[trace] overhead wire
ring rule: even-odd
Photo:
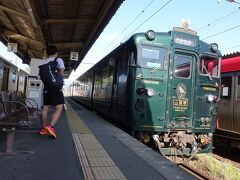
[[[140,27],[144,24],[155,15],[166,6],[173,0],[168,0],[167,2],[156,11],[142,23],[133,30],[135,31],[132,31],[129,35],[124,38],[123,37],[123,41],[132,34]],[[141,13],[136,16],[129,24],[126,29],[125,27],[124,29],[121,33],[128,29],[129,26],[133,24],[142,13],[144,13],[147,8],[152,4],[154,0],[152,0],[141,12]],[[113,40],[113,42],[109,43],[109,44],[102,52],[101,50],[101,55],[110,45],[111,47],[111,44],[117,39]],[[96,56],[99,57],[99,55]],[[118,35],[117,37],[119,37]]]
[[[116,36],[108,45],[102,52],[101,50],[101,53],[105,51],[108,47],[112,45],[112,43],[113,43],[127,30],[140,16],[144,13],[147,8],[148,10],[148,7],[156,0],[153,0],[147,4],[143,9],[130,23]]]
[[[155,0],[153,0],[145,7],[144,8],[130,23],[119,33],[121,34],[117,34],[119,35],[109,44],[112,44],[115,40],[116,42],[116,40],[119,36],[123,34],[123,32],[124,32],[138,19],[145,11]]]
[[[127,36],[122,40],[124,40],[128,37],[133,33],[144,24],[155,15],[166,6],[173,0],[168,0],[167,2],[156,11],[142,23],[138,26],[136,26],[138,27],[133,30],[135,31],[133,31]],[[151,1],[145,8],[145,9],[149,7],[150,5],[150,3],[151,5],[153,1]],[[132,23],[133,25],[133,20],[129,25],[128,28]],[[108,44],[110,45],[109,46],[113,43],[112,42]],[[107,47],[104,49],[104,52],[107,48]],[[138,18],[134,18],[134,22],[135,20],[136,19]],[[141,15],[136,16],[138,17]],[[142,12],[144,12],[143,10]]]
[[[224,51],[238,47],[240,47],[240,44],[233,46],[225,49],[221,51]]]
[[[136,26],[138,27],[134,29],[129,35],[124,38],[125,39],[132,34],[140,27],[144,24],[155,15],[166,6],[173,0],[170,0],[168,1],[156,11],[148,18],[142,23],[138,26]]]
[[[230,16],[239,12],[240,8],[239,6],[238,9],[226,15],[221,17],[222,18],[219,18],[216,20],[196,30],[198,32],[206,28],[211,26],[211,25],[215,24],[220,21]],[[236,25],[238,26],[235,26],[226,30],[219,32],[210,36],[206,37],[201,40],[203,40],[216,36],[220,34],[222,34],[229,31],[237,28],[240,27],[240,25]],[[237,46],[233,46],[229,48],[227,48],[221,51],[225,51],[233,48],[239,47],[240,45],[235,45]]]
[[[235,26],[233,27],[220,32],[209,36],[202,39],[203,40],[208,39],[215,36],[222,34],[229,31],[240,27],[240,25]]]
[[[222,20],[223,19],[228,17],[238,12],[239,12],[240,8],[240,6],[238,9],[220,18],[202,27],[196,30],[198,32],[206,28],[207,27],[209,27],[214,24]]]
[[[107,47],[102,51],[100,52],[102,53],[110,46],[111,46],[112,43],[115,42],[118,37],[124,33],[122,32],[124,32],[138,19],[145,11],[155,0],[151,0],[151,2],[146,5],[148,6],[145,6],[141,12],[126,26],[116,38],[115,36],[115,39],[110,43],[109,43]],[[88,64],[88,63],[82,62],[80,63],[83,64]],[[100,54],[98,54],[97,56],[98,58]],[[89,63],[90,64],[96,64],[94,63]]]
[[[134,29],[129,35],[125,36],[125,38],[123,38],[123,41],[127,39],[127,37],[131,36],[131,34],[132,34],[140,27],[144,24],[155,15],[166,6],[173,0],[170,0],[168,1],[156,11],[148,18],[142,23],[138,26],[136,26],[138,27]],[[149,6],[148,4],[147,8]],[[104,51],[106,50],[105,48]]]

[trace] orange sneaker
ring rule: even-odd
[[[50,126],[48,126],[45,128],[48,135],[51,137],[55,139],[57,138],[54,128],[49,125]]]
[[[45,128],[40,128],[42,129],[38,132],[42,135],[48,134],[47,133],[47,132]]]

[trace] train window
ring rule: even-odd
[[[221,91],[221,98],[226,99],[231,99],[232,82],[232,77],[222,77],[221,82],[221,88],[222,86]]]
[[[141,56],[139,64],[142,67],[154,68],[158,68],[164,70],[168,69],[167,68],[167,49],[163,48],[148,46],[141,46]]]
[[[102,87],[100,88],[105,89],[108,87],[108,70],[109,72],[108,66],[107,66],[103,68],[102,73]]]
[[[200,74],[202,75],[206,75],[210,77],[219,77],[219,58],[215,58],[206,56],[204,56],[200,58],[199,69]]]
[[[12,77],[12,83],[15,83],[16,81],[16,72],[13,72]]]
[[[238,78],[237,85],[237,99],[240,99],[240,76],[236,77]]]
[[[175,76],[181,78],[189,78],[191,75],[191,68],[192,70],[191,66],[192,58],[187,56],[175,56],[174,69]]]
[[[3,74],[3,66],[0,66],[0,78],[2,78]]]
[[[99,72],[96,72],[95,81],[95,89],[97,90],[101,89],[102,81],[101,83],[102,79],[102,75],[101,71],[97,71]]]
[[[131,52],[129,56],[129,65],[136,65],[136,59],[134,55],[134,52]]]
[[[20,78],[19,82],[20,80],[19,84],[22,85],[24,84],[24,77],[22,76],[20,76]]]

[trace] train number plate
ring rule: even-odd
[[[173,99],[173,106],[188,106],[188,100],[186,99]]]

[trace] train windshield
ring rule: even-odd
[[[216,58],[211,57],[207,56],[204,56],[200,58],[199,67],[199,73],[202,75],[209,76],[210,80],[211,78],[212,77],[219,77],[220,73],[219,65],[220,61],[220,59],[216,57]]]
[[[174,66],[174,72],[176,77],[181,78],[190,78],[191,74],[192,58],[187,56],[177,56],[175,57]]]
[[[141,48],[140,61],[138,62],[141,67],[154,68],[154,69],[156,68],[164,70],[168,69],[167,68],[167,49],[163,48],[156,47],[150,46],[143,46],[142,44]]]

